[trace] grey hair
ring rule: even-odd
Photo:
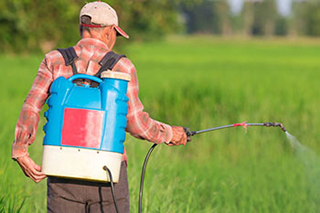
[[[89,32],[92,30],[98,31],[98,32],[103,30],[105,27],[94,28],[86,27],[80,24],[80,27],[79,28],[81,37],[82,37],[84,32],[86,31]],[[89,24],[87,25],[94,24],[91,21],[91,17],[87,15],[84,15],[80,17],[80,22],[84,24]]]

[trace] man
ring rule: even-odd
[[[64,60],[61,54],[56,50],[47,54],[40,65],[39,70],[31,89],[23,105],[16,128],[15,135],[15,140],[12,147],[12,158],[17,161],[23,172],[35,182],[39,182],[47,176],[41,172],[41,167],[34,162],[29,156],[28,151],[28,146],[32,144],[35,138],[39,117],[39,113],[49,95],[49,88],[52,82],[60,76],[69,77],[73,74],[71,66],[65,66]],[[82,73],[90,75],[94,75],[99,69],[98,63],[107,52],[111,51],[115,44],[117,36],[129,37],[118,25],[118,18],[116,12],[107,4],[103,2],[97,1],[85,5],[80,12],[80,33],[82,38],[74,48],[79,58],[75,62],[78,73]],[[111,197],[109,184],[98,183],[85,181],[66,179],[55,177],[48,177],[48,212],[114,212],[113,202]],[[138,94],[139,88],[137,78],[136,69],[129,59],[125,58],[121,58],[112,70],[116,71],[129,73],[132,79],[128,84],[128,90],[127,95],[129,98],[128,104],[129,108],[127,116],[127,131],[135,137],[157,143],[165,143],[171,145],[186,145],[187,137],[182,127],[174,127],[151,119],[147,113],[143,111],[143,106],[139,99]],[[116,184],[115,189],[119,207],[121,212],[129,212],[129,197],[126,170],[126,156],[124,153],[119,183]]]

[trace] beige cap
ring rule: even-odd
[[[114,25],[117,32],[122,36],[126,38],[130,38],[129,37],[118,25],[118,19],[116,11],[109,5],[107,3],[99,1],[94,1],[96,2],[91,2],[84,5],[80,12],[80,24],[85,27],[89,27],[96,28],[109,26]],[[81,17],[84,15],[88,16],[92,19],[90,24],[86,24],[81,22]]]

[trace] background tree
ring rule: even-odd
[[[311,1],[311,2],[307,4],[305,9],[304,10],[304,16],[306,24],[306,34],[310,36],[320,36],[320,2],[318,1]]]
[[[233,29],[231,23],[231,16],[229,3],[226,1],[215,1],[213,9],[213,13],[217,15],[216,16],[218,24],[218,31],[222,36],[230,35],[233,33]]]
[[[243,31],[242,29],[243,35],[250,37],[253,33],[254,14],[254,6],[252,1],[245,1],[244,5],[243,6],[242,14],[243,24]]]
[[[78,36],[78,31],[77,27],[78,21],[78,15],[80,6],[79,1],[68,1],[68,2],[61,0],[52,1],[30,0],[5,0],[0,2],[0,10],[3,11],[0,15],[0,26],[2,30],[0,36],[0,46],[8,51],[20,52],[34,50],[38,50],[41,48],[47,49],[55,46],[58,44],[62,45],[74,41],[74,36]]]
[[[217,16],[214,12],[215,5],[213,1],[209,0],[204,0],[199,4],[187,4],[183,3],[180,5],[180,9],[184,15],[184,16],[186,20],[186,32],[189,33],[219,33],[218,27]]]
[[[277,13],[275,1],[273,0],[265,0],[261,1],[257,1],[253,3],[254,5],[254,16],[253,33],[259,35],[263,35],[270,36],[274,34],[275,25],[275,21],[277,17]]]

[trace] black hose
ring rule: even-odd
[[[111,190],[112,195],[114,203],[115,208],[117,213],[119,213],[118,205],[117,204],[115,194],[114,185],[112,176],[111,172],[107,166],[104,166],[103,169],[108,172],[110,180]]]
[[[142,170],[141,177],[140,185],[139,200],[139,207],[138,212],[141,213],[142,203],[143,189],[145,173],[148,160],[152,152],[157,145],[158,144],[153,144],[151,148],[149,150],[145,158]]]

